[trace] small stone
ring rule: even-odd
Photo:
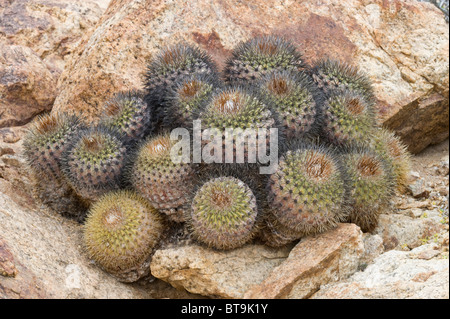
[[[12,148],[8,147],[1,147],[0,145],[0,157],[6,154],[8,155],[12,155],[16,153],[15,152]]]
[[[418,208],[412,208],[414,209],[410,209],[409,212],[410,212],[409,216],[414,218],[418,218],[419,217],[423,214],[423,210]]]
[[[20,140],[20,136],[18,136],[15,132],[8,129],[2,129],[1,131],[0,129],[0,134],[2,137],[3,142],[6,143],[12,144],[15,143]]]
[[[1,157],[2,161],[7,165],[13,167],[19,168],[20,167],[24,164],[24,160],[14,155],[6,154]]]
[[[417,180],[409,185],[408,184],[408,189],[411,195],[415,198],[428,198],[430,191],[426,186],[424,179],[419,179]]]
[[[411,171],[410,174],[410,179],[412,182],[415,181],[420,178],[420,174],[419,173],[415,171]]]
[[[449,161],[448,156],[446,159],[442,160],[441,161],[435,171],[435,175],[444,176],[450,175],[449,174]]]
[[[14,258],[12,254],[8,248],[6,243],[0,236],[0,274],[1,276],[10,277],[14,277],[16,276],[18,272],[15,266],[14,262]]]

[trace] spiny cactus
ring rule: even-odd
[[[320,89],[326,94],[331,94],[335,89],[349,91],[353,93],[361,95],[368,103],[372,103],[374,96],[373,90],[370,79],[365,75],[360,72],[357,68],[340,61],[326,59],[318,62],[312,70],[312,77]]]
[[[220,177],[211,180],[201,186],[193,198],[191,211],[187,218],[192,234],[197,240],[211,247],[218,249],[230,249],[242,246],[252,238],[256,232],[255,226],[258,213],[256,199],[250,188],[241,181],[233,177]]]
[[[337,158],[331,150],[323,147],[311,146],[301,146],[297,149],[288,151],[280,160],[278,171],[270,177],[268,187],[268,204],[273,207],[274,218],[283,226],[292,232],[287,235],[297,234],[298,238],[307,235],[320,233],[335,227],[346,215],[344,207],[345,193],[344,183]]]
[[[196,116],[205,106],[208,102],[214,91],[218,89],[221,85],[217,78],[213,75],[209,74],[195,74],[181,80],[175,87],[170,89],[168,93],[167,102],[164,108],[164,127],[172,129],[179,127],[192,127],[192,122]]]
[[[62,153],[68,146],[70,138],[75,134],[77,129],[80,125],[80,121],[77,117],[62,113],[50,113],[39,117],[31,126],[27,135],[24,140],[24,151],[26,159],[34,172],[44,177],[51,177],[56,180],[61,180],[62,178],[60,158]]]
[[[156,129],[162,126],[165,112],[164,107],[166,103],[169,90],[175,88],[177,84],[187,77],[194,75],[209,75],[217,77],[217,68],[207,53],[197,47],[181,44],[166,48],[151,61],[148,67],[145,75],[146,101],[152,109],[152,120]]]
[[[116,130],[123,135],[125,142],[131,142],[141,139],[153,130],[150,111],[149,107],[144,99],[144,95],[142,92],[134,91],[129,91],[125,92],[120,92],[116,94],[104,104],[103,116],[99,124],[111,129]]]
[[[384,158],[387,163],[393,166],[392,167],[395,180],[395,186],[397,190],[402,191],[407,187],[410,169],[410,155],[406,147],[398,137],[392,132],[386,129],[381,129],[376,131],[375,135],[370,137],[374,148],[377,153]],[[370,141],[366,142],[369,146]]]
[[[120,190],[108,193],[101,197],[90,209],[83,230],[83,240],[87,255],[106,271],[110,273],[121,281],[128,282],[134,282],[150,273],[150,261],[153,250],[158,244],[164,232],[164,223],[158,212],[144,199],[131,191]]]
[[[127,156],[127,149],[120,136],[117,132],[100,126],[79,130],[78,134],[71,140],[69,146],[63,154],[62,159],[65,175],[68,181],[75,191],[81,197],[88,203],[94,201],[107,192],[118,189],[122,186],[122,178]]]
[[[275,70],[303,70],[305,67],[302,57],[293,44],[284,39],[272,36],[264,36],[249,40],[249,41],[242,43],[233,50],[231,58],[226,62],[226,66],[224,70],[225,81],[229,83],[242,84],[247,85],[260,78],[264,75]]]
[[[258,84],[258,92],[271,108],[286,135],[286,139],[300,138],[309,133],[315,134],[320,125],[319,112],[319,105],[322,103],[320,98],[321,96],[312,80],[306,73],[291,70],[287,71],[278,71],[272,72],[262,77]]]
[[[189,196],[193,187],[195,171],[190,164],[173,162],[171,155],[171,150],[177,141],[171,140],[169,135],[163,134],[147,139],[140,147],[133,165],[129,173],[129,178],[132,186],[157,209],[166,214],[174,221],[183,221],[183,212],[189,204],[190,197]]]
[[[231,86],[217,92],[216,91],[200,116],[202,126],[212,130],[217,129],[222,134],[221,145],[214,145],[218,141],[213,139],[210,143],[223,151],[222,157],[224,160],[228,149],[233,149],[233,161],[237,161],[236,156],[236,152],[240,147],[243,151],[244,162],[249,159],[249,149],[255,150],[256,144],[261,137],[256,136],[256,141],[246,141],[245,136],[245,129],[253,129],[257,134],[260,129],[260,134],[265,133],[266,141],[267,145],[269,142],[269,129],[275,126],[275,120],[272,113],[266,104],[254,93],[251,90],[237,86]],[[226,129],[241,129],[229,133],[234,135],[227,136]],[[255,159],[257,154],[254,154]]]
[[[355,94],[350,91],[335,91],[327,99],[323,108],[323,134],[327,140],[336,145],[341,146],[347,146],[357,144],[363,142],[367,139],[368,134],[374,133],[376,125],[376,121],[372,105],[359,95]]]
[[[394,193],[395,182],[391,166],[375,153],[367,149],[355,148],[342,155],[341,156],[346,179],[346,184],[348,188],[348,193],[350,213],[347,221],[357,224],[365,232],[371,231],[377,226],[379,214],[383,212],[389,207],[391,199]]]
[[[32,124],[24,140],[24,154],[28,164],[31,169],[35,186],[36,196],[45,204],[57,212],[65,216],[73,217],[82,219],[85,211],[85,206],[74,193],[66,181],[61,170],[61,154],[67,149],[69,142],[77,132],[81,124],[79,120],[76,116],[55,112],[38,117]]]

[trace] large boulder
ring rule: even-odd
[[[97,117],[99,106],[116,91],[143,87],[142,78],[149,60],[163,47],[182,41],[197,45],[206,50],[221,67],[233,48],[240,42],[261,34],[275,34],[292,40],[304,54],[306,61],[312,63],[324,57],[343,60],[358,67],[368,74],[373,82],[381,121],[400,135],[414,153],[442,140],[448,135],[449,31],[442,12],[431,4],[411,0],[381,1],[336,1],[328,5],[319,4],[315,1],[219,1],[201,0],[187,3],[183,1],[125,0],[113,0],[95,29],[85,35],[75,53],[71,57],[58,83],[59,94],[55,102],[55,110],[68,109],[80,112],[92,118]]]
[[[0,128],[4,127],[22,125],[30,121],[35,115],[45,111],[51,110],[56,96],[56,83],[57,79],[48,69],[41,59],[35,53],[32,49],[18,45],[8,45],[0,40]]]
[[[56,86],[58,78],[64,68],[67,57],[77,46],[82,35],[95,25],[109,1],[101,0],[88,0],[74,3],[68,0],[53,1],[49,0],[0,0],[0,128],[5,127],[22,125],[28,122],[37,114],[51,110],[57,93]]]
[[[10,44],[22,45],[31,48],[44,62],[52,73],[59,75],[63,70],[66,56],[76,48],[82,35],[96,24],[109,2],[105,0],[86,0],[82,1],[60,0],[0,0],[0,39]]]
[[[192,293],[219,298],[242,298],[245,292],[251,287],[260,283],[278,266],[286,259],[292,246],[279,249],[270,248],[262,244],[250,245],[228,251],[218,251],[195,244],[169,247],[156,251],[151,263],[151,271],[152,275],[169,283],[177,289],[184,289]]]

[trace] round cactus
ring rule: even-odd
[[[407,187],[410,169],[410,155],[406,147],[398,137],[394,133],[384,129],[379,129],[371,140],[377,153],[381,155],[392,167],[395,180],[395,185],[397,190],[402,191]]]
[[[332,93],[335,89],[349,91],[362,96],[369,103],[373,102],[374,96],[372,86],[370,79],[359,71],[358,69],[343,62],[327,59],[319,61],[312,71],[312,77],[320,89],[327,94]]]
[[[106,194],[102,197],[90,208],[83,230],[83,238],[84,246],[89,257],[105,270],[124,282],[133,282],[150,273],[150,259],[155,247],[159,242],[164,231],[164,224],[157,211],[143,198],[130,191],[121,190]]]
[[[377,226],[379,214],[383,212],[390,205],[390,201],[394,192],[394,178],[391,166],[375,153],[365,149],[356,148],[341,156],[347,184],[350,212],[348,217],[348,221],[356,224],[365,232],[371,231]]]
[[[318,146],[302,146],[295,150],[291,150],[281,157],[277,172],[270,177],[268,185],[268,204],[272,207],[275,219],[283,226],[291,231],[290,235],[295,234],[299,237],[319,233],[336,227],[338,222],[342,221],[346,215],[345,210],[345,188],[339,164],[334,154],[331,150]]]
[[[369,133],[373,133],[376,126],[375,117],[373,110],[373,106],[360,96],[348,91],[335,91],[326,101],[323,108],[323,124],[322,128],[324,137],[335,145],[342,146],[350,146],[365,142]]]
[[[69,147],[69,142],[77,132],[80,127],[80,122],[77,117],[63,113],[52,113],[38,117],[36,121],[32,123],[29,131],[24,140],[24,154],[32,173],[35,195],[40,201],[55,211],[64,216],[77,218],[81,221],[85,213],[86,208],[84,204],[76,195],[68,184],[61,169],[61,154]]]
[[[258,85],[258,92],[271,108],[286,135],[287,139],[304,137],[308,133],[314,132],[319,127],[318,106],[316,100],[320,96],[316,87],[309,76],[302,72],[294,71],[276,71],[263,76]]]
[[[125,92],[120,92],[114,95],[104,106],[103,116],[101,120],[100,124],[111,129],[116,130],[124,136],[124,141],[127,142],[136,141],[143,138],[146,135],[152,130],[152,124],[150,111],[148,106],[144,99],[144,94],[136,91],[129,91]]]
[[[215,129],[223,135],[220,141],[214,139],[209,143],[213,144],[218,142],[222,145],[214,145],[223,150],[222,159],[226,158],[229,149],[233,151],[233,161],[238,162],[237,155],[237,151],[242,149],[243,159],[246,163],[249,159],[249,151],[252,150],[256,163],[257,159],[256,153],[257,145],[261,137],[258,135],[258,129],[260,134],[265,133],[265,143],[269,144],[269,129],[275,126],[275,120],[270,110],[264,102],[248,89],[232,86],[219,91],[214,94],[208,104],[200,115],[202,126],[211,130]],[[246,139],[246,130],[251,134],[255,134],[255,140]],[[227,133],[227,129],[233,130]]]
[[[164,127],[172,129],[178,127],[192,127],[192,122],[194,118],[205,106],[208,102],[214,90],[220,86],[218,81],[212,74],[195,74],[182,80],[173,88],[169,90],[167,100],[166,106],[164,109],[165,113],[164,120]]]
[[[145,77],[145,87],[147,92],[146,101],[152,109],[152,119],[155,130],[162,125],[165,113],[164,108],[169,90],[174,88],[185,78],[194,75],[211,75],[217,77],[217,68],[208,55],[203,51],[198,48],[187,45],[179,44],[165,49],[150,62]]]
[[[275,70],[301,70],[305,68],[301,54],[296,49],[294,45],[284,39],[272,36],[266,36],[255,38],[243,43],[233,50],[231,58],[226,62],[226,66],[224,70],[224,75],[225,79],[228,83],[247,84],[262,77],[263,75]]]
[[[68,115],[63,113],[51,113],[39,117],[32,125],[27,135],[24,140],[24,153],[27,160],[34,173],[46,178],[50,177],[56,180],[61,180],[63,177],[61,170],[60,156],[69,145],[68,142],[77,131],[80,125],[80,121],[77,117]]]
[[[153,206],[169,216],[174,221],[183,221],[184,212],[187,204],[189,207],[190,194],[192,190],[194,181],[194,170],[189,163],[177,162],[172,160],[171,151],[176,142],[170,139],[169,135],[165,134],[150,138],[143,143],[139,150],[130,172],[129,171],[131,184],[139,194],[148,200]]]
[[[123,143],[119,134],[116,132],[100,126],[83,129],[70,141],[70,144],[62,157],[65,175],[68,181],[79,196],[89,203],[96,200],[105,193],[121,187],[121,181],[126,163],[127,149]]]
[[[202,185],[193,198],[191,211],[187,219],[194,238],[210,247],[218,249],[230,249],[240,247],[251,239],[256,234],[257,204],[255,196],[247,185],[241,181],[233,177],[220,177],[211,180]]]

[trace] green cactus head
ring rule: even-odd
[[[326,139],[338,146],[350,146],[365,142],[368,135],[374,133],[377,126],[373,108],[373,105],[369,104],[361,95],[357,95],[349,91],[335,91],[327,99],[323,108],[323,133]]]
[[[256,198],[248,186],[241,181],[233,177],[220,177],[211,180],[202,185],[196,193],[192,202],[191,212],[187,218],[193,236],[199,241],[211,247],[218,249],[230,249],[239,247],[247,242],[255,235],[256,229],[257,209]]]
[[[122,178],[126,164],[127,156],[127,149],[123,143],[120,135],[116,132],[100,126],[80,130],[78,133],[70,142],[69,146],[62,156],[63,165],[65,175],[69,183],[80,197],[84,199],[88,202],[94,201],[107,192],[118,189],[122,186]]]
[[[345,187],[338,161],[332,150],[319,146],[301,146],[296,149],[290,150],[281,158],[277,172],[270,177],[268,185],[268,201],[273,210],[274,217],[280,224],[291,231],[299,237],[323,232],[337,226],[338,222],[342,221],[345,216]]]
[[[173,88],[168,92],[167,105],[165,108],[164,126],[169,128],[184,127],[192,127],[192,122],[199,112],[203,110],[215,90],[221,86],[217,78],[209,74],[195,74],[182,80]]]
[[[314,81],[315,81],[318,86],[324,93],[329,94],[336,90],[345,90],[360,95],[369,103],[373,103],[374,95],[372,85],[370,79],[356,68],[340,61],[325,59],[318,62],[312,71]]]
[[[102,268],[124,282],[133,282],[144,276],[149,274],[150,269],[149,264],[152,253],[164,233],[164,224],[158,212],[143,198],[130,191],[121,190],[106,194],[93,204],[89,211],[83,230],[83,242],[88,256],[92,259]]]
[[[264,36],[255,38],[241,44],[233,50],[231,58],[226,62],[226,66],[224,70],[225,79],[228,83],[243,84],[251,83],[266,74],[275,70],[281,71],[284,70],[301,70],[305,68],[302,56],[297,50],[293,44],[286,40],[278,37],[270,36]]]
[[[290,70],[288,71],[278,71],[272,72],[262,77],[258,84],[258,92],[271,108],[287,138],[300,138],[309,133],[314,133],[319,126],[318,106],[316,101],[320,95],[310,77],[301,72]]]
[[[140,140],[152,130],[151,114],[148,106],[144,99],[144,94],[137,91],[129,91],[125,92],[120,92],[116,94],[104,104],[103,116],[99,124],[114,130],[116,130],[122,134],[125,142],[131,142]]]
[[[177,162],[172,160],[171,153],[171,149],[178,141],[171,140],[169,134],[162,134],[147,139],[140,147],[129,174],[131,184],[138,193],[149,201],[154,207],[167,214],[175,221],[183,221],[182,215],[186,205],[189,203],[191,191],[194,183],[195,172],[190,163]],[[177,213],[173,217],[173,213]]]
[[[241,87],[229,87],[215,93],[206,107],[204,111],[200,114],[200,118],[204,127],[221,129],[230,128],[239,128],[243,129],[252,128],[271,128],[274,124],[274,120],[272,114],[267,105],[262,102],[256,95],[249,90]]]
[[[343,166],[345,172],[346,184],[348,188],[348,193],[350,212],[348,220],[353,223],[357,224],[364,232],[371,231],[375,228],[378,222],[379,214],[383,212],[389,207],[391,199],[394,193],[395,182],[392,167],[382,157],[367,149],[355,148],[341,155]]]
[[[63,177],[61,171],[61,164],[60,159],[61,155],[67,148],[70,140],[80,126],[80,122],[78,118],[64,113],[51,113],[38,117],[32,124],[24,140],[24,154],[30,166],[34,173],[46,179],[51,178],[60,181]]]
[[[395,179],[395,185],[397,190],[402,191],[405,189],[408,184],[409,175],[411,167],[411,157],[404,143],[392,132],[386,129],[379,129],[376,133],[372,140],[376,152],[385,159],[385,161],[391,165]]]

